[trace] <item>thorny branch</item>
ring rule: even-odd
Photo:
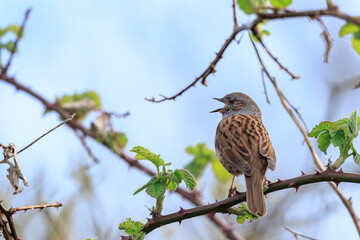
[[[180,222],[183,220],[203,215],[210,215],[214,216],[214,213],[223,213],[227,214],[229,213],[228,209],[233,206],[242,202],[246,200],[246,192],[240,193],[230,198],[217,202],[210,204],[188,209],[181,209],[178,212],[166,215],[161,215],[149,220],[145,225],[142,231],[148,233],[162,226],[172,223],[176,222]],[[344,173],[341,170],[337,172],[333,170],[325,170],[327,171],[320,172],[316,171],[316,173],[307,175],[304,174],[298,177],[285,180],[279,180],[274,183],[269,183],[268,188],[264,193],[265,195],[274,192],[285,189],[294,188],[297,192],[300,186],[314,183],[328,181],[333,181],[338,183],[341,182],[345,182],[360,183],[360,174]]]
[[[207,86],[206,80],[208,76],[216,71],[215,68],[217,63],[219,62],[227,48],[237,35],[239,33],[245,30],[249,30],[254,31],[257,25],[265,20],[269,20],[289,18],[298,17],[309,17],[312,19],[319,19],[320,16],[330,16],[350,22],[360,26],[360,19],[351,16],[344,13],[339,10],[337,6],[333,5],[327,9],[314,10],[308,11],[302,11],[298,12],[289,10],[273,9],[274,12],[270,13],[259,11],[255,13],[257,17],[254,21],[249,24],[240,26],[241,27],[235,25],[233,31],[230,36],[225,42],[217,54],[215,58],[201,75],[194,80],[193,82],[176,94],[170,97],[167,97],[163,95],[159,95],[163,98],[157,100],[154,98],[147,98],[145,99],[151,102],[158,103],[163,102],[169,100],[174,100],[188,90],[193,87],[201,80],[201,83],[205,86]],[[269,51],[268,53],[279,66],[287,72],[294,79],[299,77],[293,74],[289,70],[279,63],[279,62]],[[269,49],[264,48],[266,52]]]
[[[11,208],[7,210],[3,205],[1,200],[0,203],[0,231],[3,235],[6,240],[19,240],[16,230],[12,215],[19,211],[25,211],[29,210],[40,209],[40,211],[45,208],[48,208],[53,207],[58,209],[58,208],[63,206],[62,203],[56,201],[56,203],[52,204],[43,204],[32,206],[30,206],[26,205],[25,207]]]
[[[299,119],[297,118],[291,109],[291,104],[281,91],[274,78],[270,74],[266,68],[263,62],[256,45],[249,34],[249,36],[261,66],[270,81],[273,85],[278,95],[283,106],[299,129],[303,136],[313,157],[314,162],[317,168],[322,171],[325,170],[325,167],[320,160],[313,145],[311,141],[307,135],[307,132],[301,124],[300,121],[302,120],[299,116]],[[352,218],[359,235],[360,235],[360,220],[357,215],[350,201],[351,200],[346,199],[345,197],[337,187],[334,182],[328,182],[331,186],[338,195],[343,203],[347,209]]]

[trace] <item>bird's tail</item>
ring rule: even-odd
[[[263,191],[263,180],[264,178],[255,174],[251,175],[253,176],[245,176],[246,188],[247,192],[246,193],[246,198],[247,206],[250,212],[254,214],[257,214],[261,216],[265,216],[266,214],[266,209],[264,196]]]

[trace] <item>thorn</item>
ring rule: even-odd
[[[307,175],[301,170],[300,169],[301,175]]]
[[[210,218],[212,221],[216,213],[215,211],[211,212],[209,214],[210,216]]]
[[[281,180],[278,178],[277,177],[278,181],[276,183],[282,182],[282,180]]]
[[[216,200],[215,198],[215,202],[218,202],[217,198]]]
[[[340,182],[333,182],[336,184],[337,188]]]
[[[296,184],[294,183],[296,182],[292,182],[288,184],[288,187],[290,187]]]
[[[352,206],[352,197],[349,197],[348,201],[349,201]]]
[[[321,175],[322,173],[315,169],[315,173],[316,171],[315,175]]]
[[[339,169],[338,173],[344,173],[341,167],[340,170]]]
[[[152,220],[150,218],[146,218],[148,223],[149,222]]]
[[[297,189],[296,190],[296,194],[298,191],[300,186],[298,186],[293,188]]]
[[[270,181],[271,180],[266,179],[266,182],[269,184],[273,183]]]
[[[178,212],[179,213],[183,213],[185,210],[180,206],[179,205],[180,209]]]
[[[182,221],[183,220],[179,220],[179,225],[181,225]]]

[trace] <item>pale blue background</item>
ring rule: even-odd
[[[145,97],[157,97],[159,93],[170,96],[186,86],[202,73],[231,32],[233,27],[231,1],[207,0],[192,1],[188,0],[117,1],[8,1],[0,0],[0,27],[21,22],[26,9],[31,6],[32,12],[26,26],[25,35],[10,71],[19,81],[52,100],[57,96],[95,89],[101,97],[104,109],[121,113],[131,111],[130,117],[114,121],[117,129],[125,132],[129,139],[127,150],[136,145],[142,145],[159,154],[175,168],[181,168],[192,159],[183,150],[188,146],[204,141],[212,148],[215,129],[221,116],[208,113],[219,106],[211,97],[221,97],[230,92],[241,91],[252,97],[262,109],[264,121],[276,150],[278,165],[275,172],[269,172],[268,179],[298,177],[300,169],[312,173],[313,165],[311,157],[300,133],[281,105],[272,86],[267,82],[271,106],[265,102],[258,61],[246,34],[239,45],[233,42],[216,68],[216,74],[208,77],[208,87],[197,85],[173,102],[155,104],[144,101]],[[338,39],[338,30],[344,22],[326,16],[325,21],[334,40],[329,64],[323,64],[324,43],[320,37],[321,29],[318,23],[305,18],[273,21],[266,25],[272,36],[265,37],[265,42],[282,63],[302,78],[294,81],[261,51],[267,65],[286,95],[301,112],[309,127],[331,117],[330,121],[347,116],[359,106],[359,90],[350,90],[329,106],[329,86],[358,77],[360,61],[350,44],[349,37]],[[63,126],[20,155],[20,162],[31,184],[24,192],[11,200],[11,205],[38,204],[34,194],[39,176],[44,179],[45,191],[43,202],[48,203],[56,200],[65,203],[78,189],[71,176],[72,169],[91,161],[69,128]],[[89,143],[101,163],[89,170],[96,189],[99,205],[94,209],[104,226],[112,230],[112,237],[116,239],[120,233],[117,229],[118,224],[127,217],[144,221],[148,214],[148,209],[155,201],[143,193],[132,197],[132,193],[149,178],[135,169],[131,169],[122,161],[90,139]],[[286,214],[283,226],[319,239],[354,239],[358,237],[351,218],[337,197],[326,183],[322,183],[322,191],[312,191],[302,195],[302,187],[296,196],[302,199],[299,206],[291,206]],[[37,101],[22,92],[18,92],[8,84],[0,82],[0,104],[1,108],[0,141],[4,145],[14,141],[19,148],[24,146],[59,122],[56,114],[43,115],[44,107]],[[206,230],[211,226],[206,220],[191,219],[183,222],[180,228],[173,224],[164,229],[174,240],[195,237],[201,239],[218,238],[222,236]],[[74,240],[97,236],[92,230],[88,209],[80,203],[76,203],[76,223]],[[360,214],[358,185],[353,184],[339,184],[346,197],[351,196],[355,210]],[[25,239],[40,239],[47,225],[32,222],[26,229]],[[165,214],[177,211],[179,205],[189,207],[186,201],[173,194],[165,202]],[[326,1],[295,1],[292,7],[298,10],[324,8]],[[358,1],[335,1],[344,12],[353,15],[359,15],[360,5]],[[324,220],[313,226],[291,225],[286,220],[308,219],[319,216]],[[200,183],[199,190],[209,193],[211,174],[208,170],[205,179]],[[271,235],[267,239],[291,239],[291,234],[279,228],[280,235]],[[2,190],[9,186],[5,174],[7,166],[0,166]],[[344,166],[344,171],[359,171],[350,158]],[[165,238],[160,229],[148,235],[148,240]],[[337,152],[331,150],[328,156],[318,153],[325,164],[329,156],[336,158]],[[239,23],[248,23],[252,18],[239,14]],[[330,212],[322,211],[325,202],[335,207]],[[268,202],[272,201],[275,207],[277,193],[273,193]],[[212,195],[207,194],[204,202],[214,202]],[[15,220],[20,221],[28,213],[16,215]],[[295,190],[285,190],[281,194],[294,194]],[[13,191],[9,187],[8,196]]]

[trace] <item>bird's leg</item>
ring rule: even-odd
[[[231,184],[229,191],[228,198],[230,198],[233,194],[234,192],[233,185],[235,177],[236,176],[233,176]]]

